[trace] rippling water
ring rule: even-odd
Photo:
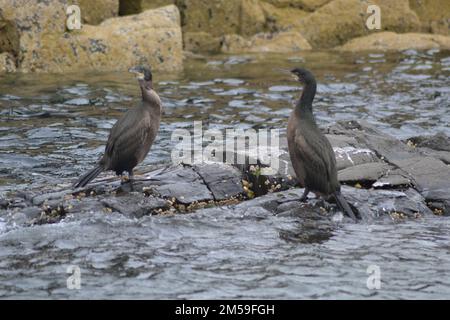
[[[88,217],[69,217],[58,224],[16,228],[7,223],[8,219],[0,213],[0,297],[49,298],[90,298],[95,297],[126,298],[450,298],[450,227],[448,218],[430,218],[394,224],[364,225],[348,225],[330,228],[320,240],[300,241],[282,236],[287,232],[300,233],[307,232],[299,217],[236,215],[225,208],[186,215],[155,216],[134,220],[115,214],[98,213]],[[266,55],[219,56],[187,61],[184,73],[172,75],[155,73],[156,87],[166,108],[159,137],[144,163],[148,165],[168,162],[172,146],[170,135],[175,128],[191,128],[194,120],[203,120],[204,128],[285,128],[294,98],[299,95],[297,84],[277,69],[304,65],[314,71],[319,83],[315,106],[316,116],[321,125],[344,119],[365,119],[387,132],[401,138],[443,132],[450,136],[450,55],[436,50],[418,52],[412,50],[396,54],[338,54],[326,52],[312,52],[291,56]],[[92,165],[102,153],[109,130],[119,116],[139,100],[139,92],[135,79],[128,73],[58,75],[5,75],[0,80],[0,198],[12,191],[51,186],[66,183]],[[74,291],[66,288],[66,269],[71,264],[81,268],[82,290]],[[381,290],[369,290],[366,284],[369,265],[379,266],[381,271]]]

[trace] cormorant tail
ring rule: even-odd
[[[83,187],[85,186],[95,178],[102,172],[104,171],[104,168],[103,167],[99,165],[85,174],[81,177],[79,179],[73,186],[74,188]]]
[[[343,212],[343,213],[347,215],[355,221],[357,221],[357,219],[348,203],[340,192],[341,191],[338,191],[334,193],[334,195],[338,206]]]

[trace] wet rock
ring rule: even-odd
[[[0,209],[7,209],[8,205],[9,205],[9,201],[6,199],[0,198]]]
[[[408,176],[408,174],[403,171],[398,169],[393,169],[395,170],[389,170],[386,174],[386,175],[380,178],[374,183],[373,182],[372,187],[377,188],[398,188],[408,186],[412,186],[412,181]]]
[[[42,211],[43,211],[42,208],[41,208],[34,206],[33,207],[29,207],[25,208],[22,210],[21,211],[26,217],[29,220],[35,219],[39,217],[40,216]]]
[[[362,164],[373,162],[379,162],[380,160],[372,150],[357,145],[357,147],[350,146],[340,147],[336,147],[335,148],[333,144],[333,149],[335,153],[337,169],[340,170]]]
[[[192,167],[180,165],[166,172],[154,177],[150,187],[153,193],[168,199],[174,199],[178,202],[185,205],[200,201],[207,201],[214,200],[213,194],[211,192],[205,184],[200,176],[196,173]],[[154,184],[160,184],[155,187],[151,186]]]
[[[270,52],[279,53],[294,52],[304,50],[309,50],[312,48],[299,32],[280,32],[282,33],[270,34],[261,33],[254,36],[249,39],[246,39],[238,35],[228,35],[223,38],[222,51],[226,53],[240,53],[263,52]]]
[[[240,196],[244,192],[241,181],[242,181],[242,173],[237,169],[231,166],[217,163],[218,164],[206,164],[198,165],[194,167],[195,172],[201,177],[213,195],[216,201],[224,200]]]
[[[340,45],[353,38],[369,34],[369,30],[365,26],[365,19],[369,16],[366,12],[368,4],[367,2],[356,0],[333,0],[302,19],[299,29],[303,35],[313,47],[332,47]],[[420,28],[420,22],[415,12],[410,9],[408,0],[391,1],[389,0],[373,0],[371,4],[379,5],[382,13],[382,26],[384,30],[400,32],[405,32],[418,31]]]
[[[443,133],[439,133],[433,136],[422,137],[418,137],[410,138],[409,140],[413,142],[416,146],[416,147],[423,148],[427,148],[439,151],[445,151],[450,152],[450,137],[449,137]]]
[[[125,215],[140,218],[144,216],[153,214],[158,213],[158,209],[168,209],[169,207],[168,202],[165,200],[151,196],[147,197],[140,193],[134,193],[132,194],[128,194],[124,196],[110,197],[102,200],[101,203],[106,207],[111,209],[111,210],[119,212]]]
[[[405,191],[381,190],[369,190],[352,188],[344,186],[342,192],[351,205],[358,209],[358,212],[367,220],[371,220],[389,216],[393,219],[400,219],[405,217],[416,218],[426,215],[432,215],[433,213],[427,206],[425,202],[425,198],[412,188],[408,189]]]
[[[31,201],[34,205],[39,206],[41,206],[44,202],[53,200],[62,201],[64,197],[67,193],[67,191],[60,191],[51,193],[37,195],[33,197],[32,197]]]
[[[340,126],[352,130],[352,134],[357,141],[373,151],[385,161],[395,166],[401,171],[403,176],[408,178],[418,191],[425,195],[437,190],[450,190],[450,167],[438,159],[425,156],[414,148],[407,145],[396,139],[377,130],[363,120],[357,123],[353,122],[343,122],[339,123]]]
[[[431,34],[410,33],[400,34],[392,32],[379,32],[366,36],[353,39],[342,46],[337,48],[337,50],[344,51],[374,51],[378,50],[389,51],[403,51],[408,49],[425,50],[434,48],[443,49],[450,49],[450,36]]]
[[[383,176],[390,170],[394,167],[382,162],[372,162],[349,167],[343,170],[339,171],[338,176],[339,181],[348,183],[351,182],[367,182],[371,184],[376,181]]]
[[[15,72],[16,70],[16,64],[13,55],[7,52],[2,52],[4,53],[0,53],[0,73]]]

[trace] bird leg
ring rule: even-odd
[[[307,201],[307,197],[309,193],[309,189],[307,188],[305,188],[304,192],[300,199],[300,202],[305,202]]]

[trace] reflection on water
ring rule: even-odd
[[[421,298],[448,298],[450,293],[450,223],[443,217],[397,224],[367,225],[306,225],[299,215],[233,216],[226,208],[186,215],[145,217],[137,221],[114,214],[96,213],[89,217],[69,217],[59,224],[29,227],[6,228],[6,218],[0,209],[0,296],[32,297],[199,298]],[[156,164],[169,161],[172,148],[170,136],[175,128],[191,128],[194,120],[202,120],[207,128],[285,128],[294,98],[299,95],[297,84],[276,69],[305,65],[315,72],[319,83],[315,105],[316,117],[321,125],[344,119],[365,119],[387,132],[401,138],[443,132],[450,136],[450,58],[448,53],[432,50],[425,52],[408,51],[398,54],[337,54],[326,52],[310,52],[288,57],[274,55],[216,56],[203,60],[187,60],[184,73],[173,75],[155,73],[156,86],[165,108],[160,134],[144,164]],[[124,111],[137,103],[140,94],[136,82],[129,73],[53,75],[2,75],[0,81],[0,198],[11,191],[38,187],[47,188],[70,181],[94,163],[102,153],[109,130]],[[66,290],[67,265],[78,265],[82,272],[82,291]],[[379,265],[382,273],[382,289],[374,292],[366,287],[368,265]]]

